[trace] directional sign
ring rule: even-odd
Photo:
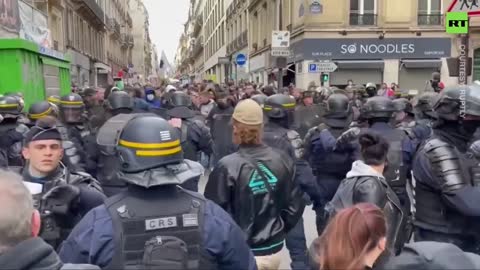
[[[333,72],[338,68],[336,64],[333,62],[323,62],[321,63],[313,63],[309,64],[309,73],[317,73],[321,72],[328,73]]]
[[[241,53],[237,54],[236,58],[235,62],[236,60],[237,65],[242,66],[246,64],[246,56],[247,55]]]
[[[289,48],[290,46],[290,32],[288,31],[272,31],[272,48]]]
[[[452,1],[448,9],[448,12],[468,12],[469,17],[470,16],[479,16],[480,14],[480,2],[476,0],[475,1],[467,0],[452,0]]]
[[[287,48],[272,48],[271,52],[271,56],[278,57],[289,57],[291,55],[291,51]]]

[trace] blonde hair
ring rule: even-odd
[[[233,130],[233,134],[234,140],[237,144],[248,145],[257,145],[262,143],[263,129],[263,124],[255,125],[247,125],[237,121],[234,119],[232,119],[234,128]]]

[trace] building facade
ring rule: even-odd
[[[249,80],[248,67],[248,38],[249,34],[248,29],[249,29],[248,24],[249,20],[248,17],[248,0],[234,0],[228,5],[226,15],[226,48],[227,55],[231,60],[230,69],[231,79],[235,81],[245,80]],[[240,61],[245,59],[245,64]],[[236,63],[239,58],[240,64]]]
[[[451,1],[447,0],[404,0],[400,1],[378,0],[347,0],[297,1],[293,0],[288,2],[283,11],[285,30],[291,30],[291,55],[289,62],[295,76],[284,76],[284,83],[292,82],[302,88],[306,88],[309,82],[314,81],[320,86],[320,74],[311,70],[310,64],[325,61],[334,62],[339,68],[330,74],[327,84],[344,87],[350,79],[359,84],[374,83],[399,84],[401,89],[422,91],[426,88],[432,72],[439,71],[445,84],[455,84],[458,79],[449,75],[447,63],[448,58],[459,56],[459,38],[445,33],[445,14]]]
[[[223,82],[229,77],[228,70],[229,72],[230,61],[226,56],[226,41],[225,21],[227,6],[225,2],[229,0],[205,0],[206,2],[203,9],[204,27],[204,56],[205,62],[204,67],[205,75],[205,79],[211,80],[218,83]]]
[[[268,84],[275,81],[274,66],[274,60],[271,56],[271,41],[272,31],[278,29],[278,4],[280,0],[275,1],[267,0],[249,0],[249,6],[248,4],[249,14],[249,74],[250,80],[260,84]],[[282,1],[285,3],[289,1]]]
[[[106,19],[104,11],[98,2],[94,0],[66,0],[65,5],[64,27],[66,52],[71,56],[71,79],[73,84],[79,87],[95,87],[98,80],[98,69],[104,67],[107,63],[105,41],[105,27]]]
[[[191,3],[189,15],[189,33],[190,39],[188,44],[189,46],[189,56],[191,64],[191,71],[190,76],[191,81],[201,81],[204,76],[204,65],[205,61],[204,54],[204,18],[203,13],[206,1],[204,0],[191,0]]]
[[[132,52],[132,62],[129,67],[130,79],[131,83],[137,83],[145,84],[151,72],[151,42],[149,34],[149,22],[148,11],[141,0],[130,0],[129,11],[133,21],[133,40],[134,46]]]

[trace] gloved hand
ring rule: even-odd
[[[339,137],[337,139],[335,148],[337,149],[349,144],[355,140],[357,139],[361,132],[361,129],[357,127],[353,127],[355,128],[351,128],[345,132]]]
[[[57,214],[67,214],[71,208],[73,208],[78,202],[79,197],[80,193],[80,189],[72,185],[67,184],[63,185],[60,185],[53,188],[48,191],[41,199],[46,202],[46,208],[51,211]]]

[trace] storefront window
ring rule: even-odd
[[[442,25],[442,13],[441,0],[419,0],[418,9],[418,25]]]
[[[474,58],[473,77],[473,81],[478,80],[480,80],[480,48],[477,48],[474,52]]]
[[[377,5],[376,0],[350,0],[350,25],[359,26],[369,26],[377,24],[376,5]]]

